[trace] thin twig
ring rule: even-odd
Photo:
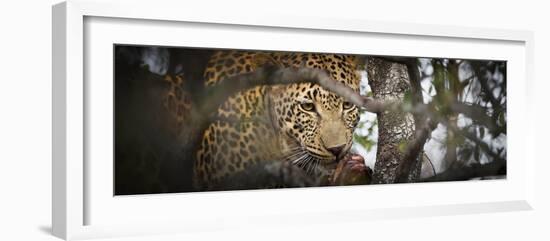
[[[426,153],[422,154],[425,156],[428,161],[428,162],[430,165],[432,169],[434,177],[436,174],[436,172],[435,167],[432,161]]]

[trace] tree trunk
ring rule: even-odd
[[[409,142],[414,139],[415,133],[415,123],[413,115],[408,113],[387,110],[377,114],[378,122],[378,132],[379,132],[377,153],[373,176],[373,183],[394,183],[396,180],[397,168],[403,159],[405,150]],[[368,58],[367,65],[368,80],[375,99],[382,101],[397,101],[401,102],[405,101],[406,95],[410,96],[411,86],[410,80],[406,65],[398,63],[391,62],[382,58]],[[408,178],[409,182],[416,181],[420,173],[421,164],[416,157],[415,159]]]

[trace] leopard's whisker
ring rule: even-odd
[[[307,157],[307,154],[303,154],[303,155],[293,161],[292,160],[292,164],[298,165],[302,164],[303,160]]]
[[[303,165],[301,166],[304,170],[307,169],[308,165],[309,167],[309,161],[311,157],[310,156],[306,154],[306,155],[303,161],[302,162]]]
[[[304,155],[304,153],[300,151],[293,153],[287,156],[282,160],[287,161],[289,161],[296,158],[297,157],[301,156],[299,155]]]
[[[317,158],[313,157],[312,160],[312,174],[316,174],[316,172],[318,160]]]
[[[316,159],[316,166],[315,170],[316,174],[317,174],[321,173],[321,169],[320,164],[321,161],[318,159]]]
[[[303,150],[299,147],[294,147],[292,148],[287,151],[289,153],[287,154],[286,154],[284,159],[289,159],[289,157],[296,156],[294,155],[303,153]]]
[[[291,163],[295,165],[299,165],[301,161],[304,157],[304,155],[302,155],[292,161]]]
[[[312,160],[312,174],[315,174],[316,173],[317,163],[317,159],[315,158],[313,159]]]
[[[300,155],[302,153],[298,152],[294,152],[296,153],[292,153],[284,157],[283,160],[287,161],[296,157]]]
[[[310,174],[312,173],[314,161],[314,157],[310,156],[308,160],[308,164],[307,173]]]

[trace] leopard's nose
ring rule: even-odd
[[[339,157],[343,150],[345,146],[345,144],[341,145],[340,145],[327,148],[328,151],[332,153],[335,157]]]

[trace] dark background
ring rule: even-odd
[[[192,161],[190,154],[184,152],[178,142],[173,130],[167,127],[173,119],[161,103],[163,96],[168,90],[169,85],[161,79],[164,74],[176,75],[184,73],[186,80],[187,88],[195,90],[202,87],[202,72],[213,50],[182,48],[154,48],[120,45],[114,45],[115,71],[114,81],[115,89],[115,134],[115,159],[114,163],[115,189],[115,195],[191,191]]]

